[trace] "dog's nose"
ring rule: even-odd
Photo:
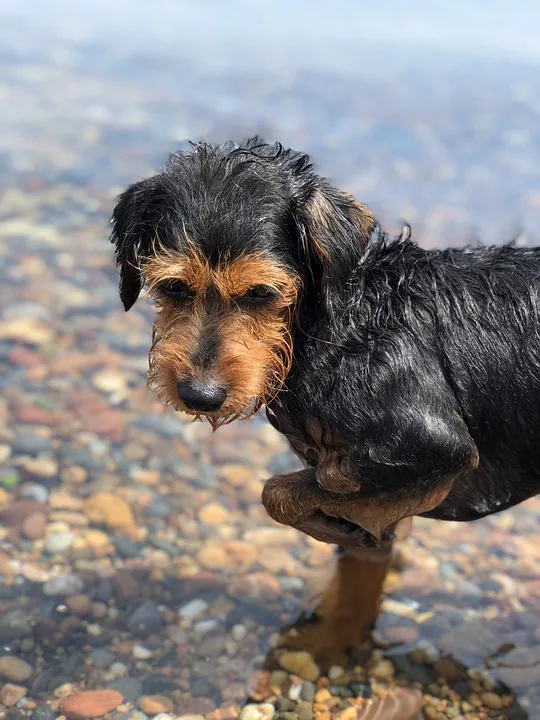
[[[186,380],[178,383],[177,388],[178,396],[188,409],[200,412],[210,412],[219,410],[226,398],[227,392],[225,388],[216,383],[191,380]]]

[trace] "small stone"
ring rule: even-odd
[[[159,633],[163,629],[164,623],[159,610],[155,603],[148,601],[139,606],[132,614],[129,619],[127,625],[129,631],[134,635],[141,637],[146,637],[150,635]]]
[[[312,656],[307,651],[294,651],[284,653],[279,659],[279,664],[283,669],[296,675],[304,680],[308,680],[314,682],[319,678],[320,674],[319,668],[314,661]]]
[[[127,676],[121,677],[108,684],[108,688],[118,691],[123,697],[125,701],[134,704],[143,693],[141,681],[137,678],[125,675]],[[111,666],[111,671],[113,670],[113,666]]]
[[[378,680],[382,681],[387,682],[391,681],[394,676],[395,672],[393,664],[389,660],[383,659],[378,661],[376,665],[371,669],[371,675]]]
[[[91,612],[93,619],[100,620],[106,617],[108,613],[108,607],[105,603],[101,602],[93,602],[91,608]]]
[[[329,680],[334,681],[343,676],[345,672],[343,668],[340,666],[336,666],[334,665],[329,668],[328,672],[328,676]]]
[[[314,697],[315,697],[316,687],[313,682],[306,681],[302,684],[301,693],[301,698],[306,701],[313,701]]]
[[[386,642],[391,645],[402,645],[415,643],[418,640],[419,634],[415,627],[395,626],[393,627],[389,627],[384,630],[383,635]]]
[[[31,514],[23,521],[21,529],[24,536],[30,540],[36,540],[44,536],[47,522],[47,515],[40,511]]]
[[[202,614],[206,611],[208,607],[208,603],[201,599],[193,599],[185,605],[179,609],[179,614],[183,619],[191,621]]]
[[[84,588],[84,582],[80,576],[73,574],[65,574],[56,576],[47,581],[43,587],[43,591],[45,595],[51,597],[68,596],[80,594]]]
[[[0,675],[14,682],[24,682],[32,675],[33,671],[32,666],[22,659],[13,655],[5,655],[0,657]]]
[[[226,524],[229,519],[230,514],[228,510],[218,503],[213,502],[202,507],[199,512],[199,520],[203,523],[215,527]]]
[[[491,709],[503,709],[504,705],[502,698],[498,695],[492,692],[484,692],[481,696],[482,703],[487,707]]]
[[[104,370],[95,374],[92,379],[93,384],[95,388],[104,393],[107,394],[125,393],[127,386],[125,378],[118,373],[111,370]]]
[[[12,707],[24,697],[27,692],[27,688],[22,686],[7,683],[0,689],[0,703],[8,707]]]
[[[134,526],[134,518],[130,507],[126,501],[121,497],[112,493],[105,492],[101,492],[86,500],[84,507],[84,513],[92,522],[102,524],[112,528],[120,528]]]
[[[333,720],[357,720],[358,716],[358,710],[354,707],[349,707],[340,711],[333,716]]]
[[[38,583],[42,584],[47,582],[50,578],[50,573],[43,568],[37,566],[30,563],[24,563],[21,567],[21,575],[26,579],[31,582]]]
[[[177,720],[205,720],[205,718],[203,715],[189,714],[187,715],[181,715],[177,717]]]
[[[319,703],[323,704],[332,699],[332,695],[329,689],[325,687],[318,690],[316,693],[314,698],[316,703]]]
[[[45,549],[48,554],[55,555],[64,553],[71,548],[74,540],[74,535],[69,532],[59,532],[53,534],[48,537],[45,543]]]
[[[12,503],[0,513],[0,518],[4,523],[10,527],[22,527],[23,522],[31,515],[38,512],[47,514],[49,510],[48,506],[43,503],[28,499],[21,499]]]
[[[146,660],[150,658],[153,654],[152,650],[140,645],[135,645],[132,650],[133,657],[137,660]]]
[[[275,688],[283,689],[285,686],[289,679],[288,674],[281,670],[277,670],[272,672],[270,676],[269,683],[270,687]]]
[[[160,713],[165,713],[170,712],[173,708],[173,703],[169,698],[158,695],[142,697],[138,704],[140,709],[146,714],[152,716],[158,715]]]
[[[268,703],[261,704],[249,704],[244,707],[240,713],[239,720],[270,720],[274,717],[275,711],[274,706]]]
[[[91,690],[85,691],[71,695],[63,700],[60,705],[60,711],[72,720],[88,720],[102,716],[118,707],[124,700],[122,696],[118,691],[110,689],[103,689],[99,690]]]
[[[0,471],[0,484],[9,489],[10,490],[16,488],[20,481],[20,477],[15,470],[9,470],[5,471]]]
[[[32,720],[54,720],[55,714],[49,707],[45,706],[38,706],[32,714]]]
[[[90,614],[92,607],[92,603],[89,597],[83,594],[79,594],[68,597],[66,600],[66,605],[72,614],[83,617]]]
[[[239,643],[243,641],[247,636],[248,632],[245,626],[240,624],[236,624],[238,625],[234,625],[231,631],[231,635],[234,641]]]
[[[93,529],[85,533],[85,538],[87,545],[93,549],[101,549],[105,547],[111,543],[110,539],[108,535],[104,532],[97,530]]]

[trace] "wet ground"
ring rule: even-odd
[[[260,417],[216,432],[164,410],[144,387],[152,311],[144,300],[126,316],[119,303],[106,226],[116,195],[127,183],[144,177],[187,140],[239,138],[257,131],[312,153],[322,170],[374,207],[392,228],[406,218],[424,245],[457,244],[478,233],[483,241],[502,241],[518,231],[531,243],[540,219],[539,75],[535,66],[374,44],[355,48],[349,64],[282,62],[270,53],[253,64],[212,52],[156,35],[134,38],[118,16],[110,29],[106,16],[54,10],[59,4],[41,3],[39,23],[13,4],[0,19],[0,683],[0,714],[13,720],[92,717],[218,720],[273,718],[287,720],[378,718],[540,718],[540,501],[534,499],[511,511],[467,526],[419,520],[386,579],[387,593],[371,639],[344,656],[342,637],[355,640],[369,583],[353,558],[337,563],[330,548],[270,522],[259,501],[263,479],[296,464],[282,439]]]

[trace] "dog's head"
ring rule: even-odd
[[[368,243],[375,224],[370,211],[314,173],[308,156],[254,139],[241,146],[230,144],[215,147],[204,144],[195,145],[189,152],[174,154],[161,174],[130,186],[120,197],[112,218],[113,236],[120,273],[120,296],[126,310],[131,308],[145,285],[158,309],[150,358],[150,380],[163,400],[180,410],[207,417],[214,426],[237,417],[250,415],[277,393],[287,375],[292,355],[291,328],[296,311],[306,298],[332,310],[342,280]]]

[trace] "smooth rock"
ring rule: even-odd
[[[126,500],[119,496],[112,493],[104,492],[100,492],[87,500],[84,505],[84,513],[92,522],[105,525],[112,528],[120,528],[134,526],[134,518],[130,507]]]
[[[0,657],[0,675],[10,680],[18,683],[26,681],[33,674],[33,669],[31,665],[24,660],[14,655],[5,655]]]
[[[44,584],[43,591],[46,596],[55,597],[74,595],[80,594],[84,588],[84,582],[80,576],[73,574],[57,575],[53,577]]]
[[[12,707],[24,697],[27,693],[27,687],[16,685],[10,683],[6,683],[0,690],[0,703],[8,707]]]
[[[121,694],[117,690],[107,689],[99,689],[85,691],[71,695],[63,700],[60,705],[60,711],[72,720],[88,720],[100,717],[112,711],[122,704],[124,699]]]
[[[164,628],[164,623],[159,610],[155,603],[149,601],[142,604],[133,612],[128,621],[127,626],[129,631],[133,634],[139,637],[146,637],[150,635],[159,633]]]
[[[40,511],[31,514],[23,521],[21,529],[24,536],[28,539],[33,541],[43,537],[44,536],[47,523],[47,515]]]
[[[269,703],[264,703],[260,704],[249,704],[244,707],[240,713],[239,720],[270,720],[274,717],[275,711],[274,706]]]
[[[320,677],[320,670],[313,658],[307,651],[291,651],[283,654],[279,659],[279,664],[283,669],[296,675],[304,680],[314,682]]]
[[[160,713],[169,713],[173,708],[173,703],[169,698],[158,695],[142,697],[138,704],[140,709],[146,714],[153,716],[157,715]]]

